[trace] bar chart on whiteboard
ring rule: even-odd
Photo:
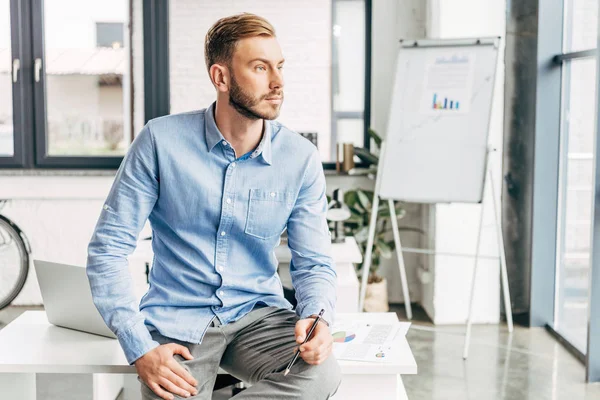
[[[474,51],[450,51],[443,54],[431,54],[426,61],[422,96],[421,101],[421,113],[429,115],[443,113],[465,114],[469,112],[473,85],[475,56]]]

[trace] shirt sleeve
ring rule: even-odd
[[[138,236],[153,208],[158,197],[158,165],[154,140],[149,125],[146,125],[135,139],[121,164],[107,198],[103,206],[88,248],[88,254],[86,270],[90,285],[94,303],[108,327],[115,333],[129,363],[133,364],[137,359],[159,345],[152,338],[144,322],[144,317],[140,311],[136,299],[131,275],[129,271],[127,258],[135,249]]]
[[[319,313],[322,309],[326,310],[322,318],[333,324],[336,299],[337,276],[334,263],[331,257],[331,238],[326,219],[327,207],[326,186],[324,174],[318,151],[315,150],[312,154],[306,169],[302,185],[288,222],[288,246],[291,252],[290,273],[298,302],[296,310],[301,319]]]

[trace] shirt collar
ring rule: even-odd
[[[222,134],[217,127],[214,115],[214,111],[216,103],[214,102],[206,109],[205,116],[205,128],[206,144],[210,153],[218,143],[225,140]],[[263,120],[265,129],[261,140],[256,149],[251,154],[250,158],[254,158],[260,155],[267,164],[271,165],[272,161],[271,141],[272,133],[272,125],[270,120]]]

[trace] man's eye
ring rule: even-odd
[[[278,67],[279,70],[283,70],[284,68],[284,66],[282,65]]]
[[[260,70],[265,70],[265,67],[263,66],[257,66],[256,68]]]

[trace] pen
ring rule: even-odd
[[[302,344],[305,344],[309,339],[322,316],[325,310],[323,309],[322,309],[313,323],[310,329],[309,330],[307,335]],[[300,353],[300,346],[299,346],[293,358],[288,365],[284,373],[284,377],[285,375],[286,377],[294,363],[297,359]]]

